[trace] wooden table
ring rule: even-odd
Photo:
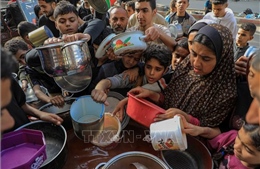
[[[109,161],[110,159],[119,154],[130,151],[141,151],[149,153],[154,155],[160,158],[160,152],[155,151],[150,143],[143,141],[144,137],[149,134],[149,130],[144,128],[133,121],[130,120],[130,122],[127,126],[122,132],[123,136],[119,144],[114,148],[110,150],[105,150],[94,145],[90,143],[86,143],[75,136],[73,129],[67,130],[67,137],[68,135],[67,141],[69,150],[67,160],[63,168],[64,169],[92,169],[96,167],[100,163]]]

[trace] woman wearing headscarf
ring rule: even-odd
[[[218,127],[235,107],[236,93],[236,80],[233,57],[233,42],[232,35],[228,28],[218,24],[211,24],[203,27],[199,30],[192,43],[190,55],[183,60],[176,68],[172,76],[171,81],[163,93],[156,93],[139,87],[131,90],[130,92],[137,95],[135,97],[148,98],[158,104],[162,105],[165,110],[166,110],[164,114],[160,114],[156,116],[155,121],[158,121],[172,118],[177,114],[184,116],[187,121],[193,124],[204,127]]]

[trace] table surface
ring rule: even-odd
[[[153,149],[152,144],[147,142],[142,139],[147,137],[144,137],[149,134],[149,130],[143,127],[135,122],[130,120],[130,122],[127,126],[122,132],[122,137],[120,141],[117,146],[109,150],[103,149],[90,143],[84,143],[84,141],[79,139],[74,133],[73,129],[67,130],[67,137],[68,135],[67,141],[69,150],[66,162],[64,165],[63,169],[68,169],[66,168],[75,169],[79,169],[83,168],[88,169],[93,169],[99,164],[103,162],[108,162],[110,159],[119,154],[130,151],[141,151],[149,153],[154,155],[160,158],[160,152]]]

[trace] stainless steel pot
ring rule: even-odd
[[[76,99],[71,106],[70,110],[70,114],[72,121],[74,132],[76,136],[85,142],[89,142],[92,141],[95,136],[101,132],[103,128],[104,118],[104,112],[105,108],[104,104],[98,103],[93,100],[90,95],[85,95],[87,96],[82,96]]]
[[[34,121],[36,122],[31,122],[22,126],[15,130],[19,130],[23,128],[38,130],[42,131],[43,132],[46,144],[46,148],[47,158],[41,166],[40,168],[43,169],[58,169],[62,168],[66,161],[67,156],[68,152],[67,138],[67,134],[66,131],[63,126],[57,126],[51,123],[46,122],[42,121]]]
[[[151,154],[145,152],[135,151],[131,151],[129,152],[123,153],[116,156],[111,159],[106,163],[102,163],[97,166],[96,167],[95,169],[104,169],[113,169],[128,168],[133,165],[137,163],[139,164],[138,166],[142,166],[142,168],[147,167],[145,168],[152,169],[168,169],[167,165],[161,160],[157,157]],[[138,168],[141,169],[140,167]]]
[[[62,76],[66,76],[71,75],[84,71],[86,67],[89,63],[91,58],[86,40],[85,38],[84,40],[80,40],[72,42],[66,44],[62,42],[48,45],[36,48],[38,50],[40,57],[41,62],[43,69],[49,76],[53,77]]]
[[[72,104],[75,100],[77,98],[72,97],[71,98],[65,99],[65,103],[63,107],[59,107],[55,106],[54,105],[50,103],[46,104],[39,108],[39,110],[44,111],[50,113],[59,115],[63,120],[63,121],[62,125],[64,126],[66,130],[72,129],[72,123],[70,115],[70,108]]]
[[[170,169],[174,168],[175,169],[213,169],[214,166],[211,157],[211,155],[207,148],[197,139],[191,136],[187,135],[188,148],[184,151],[174,150],[169,150],[161,151],[161,154],[164,162],[168,165]]]
[[[177,23],[175,24],[169,24],[169,26],[168,26],[172,37],[175,39],[183,36],[183,32],[181,24]]]

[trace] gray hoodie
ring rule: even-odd
[[[212,12],[207,13],[203,18],[204,19],[209,19],[215,21],[215,22],[220,24],[229,28],[229,29],[232,33],[233,37],[233,40],[235,40],[237,33],[237,24],[236,19],[233,12],[230,8],[226,8],[226,13],[224,17],[215,17],[214,13]]]

